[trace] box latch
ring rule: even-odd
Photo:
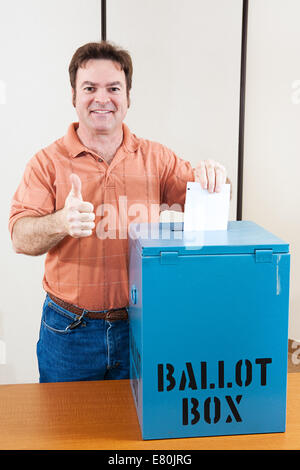
[[[163,251],[161,252],[160,253],[160,258],[161,264],[169,264],[167,265],[173,264],[177,264],[178,260],[178,252],[168,251]]]
[[[258,249],[256,250],[255,251],[255,261],[259,263],[272,263],[273,257],[273,249]]]

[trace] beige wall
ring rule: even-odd
[[[2,228],[0,232],[0,282],[1,288],[0,311],[0,383],[21,383],[38,381],[37,365],[35,352],[39,329],[44,294],[41,283],[43,272],[44,257],[32,257],[15,254],[12,250],[7,226],[10,202],[28,160],[40,149],[65,134],[69,123],[76,120],[76,115],[71,104],[71,92],[69,88],[68,65],[75,48],[88,41],[100,39],[100,10],[101,2],[97,0],[53,0],[49,1],[33,0],[24,1],[18,0],[14,2],[7,2],[1,6],[0,23],[0,53],[1,59],[0,78],[2,94],[0,98],[1,148],[0,171],[1,176],[0,193],[0,212]]]
[[[300,86],[297,82],[300,78],[300,29],[299,25],[300,11],[300,0],[250,0],[249,5],[246,102],[245,131],[245,152],[243,218],[255,221],[290,243],[291,259],[291,282],[289,338],[300,340],[300,220],[299,216],[300,198],[300,141],[299,137],[300,121]]]
[[[186,2],[179,0],[109,0],[108,5],[107,38],[121,44],[130,50],[134,61],[134,68],[132,98],[132,108],[127,115],[127,122],[137,135],[161,142],[168,146],[180,156],[195,165],[201,159],[212,158],[225,164],[233,184],[233,194],[230,212],[231,220],[236,219],[236,208],[239,111],[240,67],[242,12],[242,0],[190,0]]]
[[[0,167],[2,178],[0,186],[2,229],[0,235],[1,265],[0,269],[1,289],[0,312],[0,383],[37,382],[38,378],[35,349],[38,336],[44,294],[41,283],[43,272],[44,257],[32,257],[15,254],[11,247],[7,226],[10,201],[23,172],[27,161],[40,149],[65,134],[69,123],[78,119],[71,105],[68,72],[68,64],[75,49],[86,42],[100,40],[100,0],[26,0],[17,0],[2,7],[0,18],[0,46],[1,58],[0,85],[1,151]],[[241,0],[190,0],[186,3],[179,0],[109,0],[107,4],[108,22],[108,38],[130,49],[134,62],[134,76],[131,108],[126,121],[134,133],[143,137],[160,141],[194,164],[201,158],[214,158],[226,164],[234,185],[234,193],[230,217],[235,219],[238,129],[239,79],[241,16]]]

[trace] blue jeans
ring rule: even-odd
[[[110,379],[129,379],[129,320],[121,320],[110,322],[106,320],[83,318],[82,323],[73,329],[68,328],[78,316],[59,306],[47,295],[44,303],[41,323],[39,340],[37,344],[37,354],[40,377],[40,382],[84,381]]]

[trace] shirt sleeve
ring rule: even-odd
[[[162,159],[161,163],[162,167],[161,179],[160,183],[161,187],[161,204],[166,204],[169,206],[169,210],[183,211],[185,202],[186,190],[186,186],[187,182],[194,182],[195,178],[193,169],[190,162],[184,160],[175,155],[172,151],[163,146]]]
[[[44,156],[37,153],[27,164],[21,181],[12,199],[10,210],[9,221],[8,227],[12,237],[13,226],[19,218],[27,216],[43,216],[55,212],[55,201],[54,174],[53,168],[50,161]]]

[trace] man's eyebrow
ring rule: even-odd
[[[85,81],[80,85],[82,86],[89,85],[94,86],[92,85],[97,85],[97,84],[90,81]]]
[[[121,87],[124,85],[119,81],[113,81],[115,82],[111,82],[106,85],[107,86],[115,86],[117,85]]]
[[[91,86],[96,86],[100,84],[89,81],[84,81],[81,85],[81,87],[88,85]],[[113,82],[108,83],[107,82],[106,87],[111,86],[115,86],[117,85],[121,87],[123,86],[121,82],[119,81],[115,81]]]

